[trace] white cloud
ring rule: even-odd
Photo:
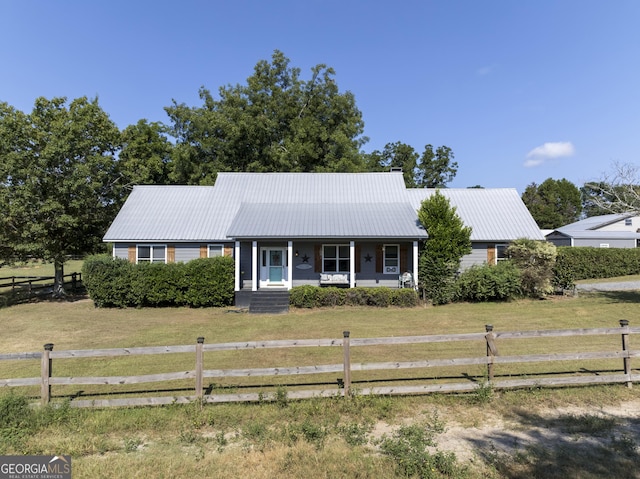
[[[535,167],[541,165],[544,161],[543,159],[539,158],[535,159],[527,159],[524,164],[524,165],[526,168]]]
[[[524,164],[525,167],[533,167],[538,166],[551,159],[574,156],[575,148],[571,142],[548,142],[531,150],[526,156],[527,159]]]

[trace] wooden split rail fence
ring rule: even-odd
[[[40,294],[48,293],[52,290],[55,279],[55,276],[11,276],[0,278],[0,290],[5,288],[14,296],[23,295],[30,299]],[[70,286],[73,293],[77,292],[82,282],[82,274],[78,272],[67,274],[62,276],[63,286]]]
[[[149,383],[189,379],[195,381],[195,394],[190,396],[148,397],[117,399],[72,400],[71,407],[101,407],[158,405],[189,402],[199,400],[206,402],[227,402],[277,400],[277,393],[221,394],[204,394],[205,378],[256,377],[342,373],[344,377],[339,381],[338,388],[287,391],[287,399],[302,399],[314,397],[347,396],[352,394],[352,375],[356,372],[479,365],[486,368],[487,385],[495,389],[623,383],[630,388],[634,382],[640,381],[640,371],[631,369],[631,359],[640,356],[640,350],[630,350],[630,337],[632,333],[640,333],[640,328],[631,328],[627,320],[620,320],[620,327],[608,328],[508,332],[497,332],[488,324],[484,333],[376,338],[351,338],[349,331],[344,331],[342,339],[323,339],[283,340],[206,344],[203,337],[198,337],[195,345],[112,349],[53,351],[54,344],[45,344],[42,352],[0,354],[0,360],[41,360],[41,377],[0,379],[0,386],[17,387],[40,386],[42,404],[50,402],[52,386],[73,385],[119,385]],[[52,374],[54,359],[170,354],[187,353],[195,355],[195,370],[137,376],[77,377],[57,377]],[[310,347],[342,347],[343,364],[245,369],[208,370],[204,368],[204,353],[275,348],[305,348]],[[486,342],[486,356],[438,359],[426,359],[404,362],[351,363],[351,348],[436,343],[450,343],[459,341]],[[556,338],[575,338],[579,336],[606,336],[619,335],[621,348],[615,350],[500,356],[499,341],[510,340]],[[508,364],[561,361],[590,361],[595,360],[620,360],[620,368],[583,375],[569,374],[562,377],[548,377],[532,378],[524,376],[513,379],[496,379],[495,368]],[[468,379],[463,382],[444,382],[433,380],[426,384],[359,388],[356,394],[403,395],[442,392],[465,392],[476,390],[483,385]]]

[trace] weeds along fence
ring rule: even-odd
[[[55,276],[11,276],[0,278],[0,292],[8,293],[15,300],[28,299],[47,294],[52,292]],[[74,273],[63,275],[63,287],[69,287],[73,293],[79,292],[82,283],[82,277],[81,273],[75,272]]]
[[[211,344],[205,344],[202,336],[192,345],[106,349],[54,351],[54,344],[45,344],[43,352],[31,352],[0,354],[0,361],[40,361],[40,377],[0,379],[1,387],[39,387],[43,405],[51,400],[53,387],[89,385],[108,385],[112,391],[96,395],[95,399],[71,399],[71,407],[149,406],[200,401],[212,403],[279,400],[284,392],[272,381],[266,384],[272,388],[269,392],[239,393],[232,386],[229,393],[213,394],[210,387],[205,388],[206,379],[218,378],[264,378],[338,373],[342,375],[334,384],[323,382],[325,388],[305,389],[306,383],[285,392],[287,399],[360,395],[404,395],[455,392],[472,392],[488,387],[496,389],[567,386],[622,383],[631,389],[633,383],[640,381],[640,371],[631,368],[631,359],[640,356],[640,350],[630,349],[630,337],[640,329],[630,327],[627,320],[620,320],[620,327],[610,328],[498,332],[490,325],[481,333],[375,338],[352,338],[347,330],[341,339],[314,339],[257,341]],[[113,358],[125,356],[161,355],[186,353],[193,361],[194,369],[176,372],[164,372],[137,376],[65,377],[53,376],[54,360],[74,360],[81,363],[88,358]],[[332,364],[229,369],[205,369],[205,352],[207,364],[216,363],[216,355],[230,350],[244,355],[250,351],[274,348],[289,350],[296,348],[342,348],[342,362]],[[185,396],[130,397],[115,399],[100,397],[112,395],[118,386],[183,380],[191,382],[194,394]],[[400,356],[411,345],[419,347],[411,352],[421,352],[421,358],[407,361],[381,362],[354,362],[351,354],[358,350],[394,347]],[[519,351],[522,342],[539,343],[544,351],[553,346],[557,351],[522,355],[509,353]],[[559,350],[578,343],[577,337],[595,337],[588,348],[565,352]],[[450,357],[457,351],[481,351],[486,354],[467,357]],[[532,374],[522,368],[527,363],[541,363],[546,366]],[[475,377],[460,370],[469,367],[478,367],[483,372]],[[408,377],[399,378],[401,370],[417,370],[421,372]],[[440,370],[437,376],[426,378],[424,370]],[[470,343],[474,347],[456,348],[455,343]],[[450,367],[458,372],[448,375],[441,372]],[[383,372],[382,376],[367,377],[375,371]],[[442,346],[437,355],[433,347],[438,344]],[[437,358],[425,358],[432,350]],[[566,366],[554,369],[552,362]],[[508,354],[501,354],[503,344]],[[379,387],[370,384],[385,383]]]

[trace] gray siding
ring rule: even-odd
[[[460,270],[463,271],[474,265],[481,265],[487,263],[487,249],[490,244],[495,244],[497,243],[477,242],[472,242],[472,252],[462,258],[460,266]],[[503,244],[502,242],[497,244]]]
[[[181,243],[162,242],[158,241],[146,243],[147,244],[174,246],[175,250],[175,262],[186,262],[200,258],[200,249],[201,245],[216,244],[221,244],[224,246],[234,248],[232,243],[215,242]],[[114,257],[119,258],[128,259],[128,249],[130,245],[138,245],[145,244],[145,242],[137,242],[135,243],[117,243],[113,245]]]
[[[128,244],[116,243],[113,247],[113,255],[115,258],[128,259]]]
[[[632,239],[612,239],[608,238],[594,239],[582,239],[578,238],[574,240],[574,247],[589,247],[600,248],[602,244],[608,244],[609,248],[636,248],[636,240]]]

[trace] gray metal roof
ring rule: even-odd
[[[263,203],[267,204],[300,203],[318,204],[323,203],[388,203],[405,201],[401,196],[405,190],[404,178],[401,172],[387,173],[224,173],[219,173],[214,187],[220,194],[223,207],[236,207],[241,203]]]
[[[213,186],[135,186],[124,205],[102,239],[109,242],[124,241],[186,241],[225,238],[216,235],[215,213],[215,192]]]
[[[557,228],[560,231],[572,231],[595,230],[624,219],[632,217],[636,215],[635,213],[626,213],[622,214],[611,214],[589,217],[579,221]]]
[[[544,240],[544,236],[515,189],[511,188],[500,188],[484,189],[478,188],[456,189],[443,188],[438,190],[449,200],[451,205],[456,207],[456,212],[465,225],[472,228],[471,241],[510,241],[521,238],[527,238],[537,240]],[[423,200],[435,194],[436,189],[407,189],[407,195],[412,205],[417,211],[420,207]]]
[[[418,223],[415,211],[408,203],[317,203],[267,204],[243,203],[228,230],[228,236],[236,238],[342,238],[346,237],[361,238],[407,238],[418,239],[427,237],[425,230]]]
[[[562,230],[558,229],[547,235],[547,238],[553,238],[559,236],[563,236],[568,238],[581,239],[597,239],[604,240],[611,239],[609,240],[620,239],[640,239],[640,234],[632,231],[624,231],[580,230],[573,231],[571,230]]]
[[[417,223],[417,212],[423,199],[434,193],[433,189],[406,189],[402,172],[384,173],[219,173],[215,186],[136,186],[103,239],[108,242],[145,241],[221,241],[236,238],[281,237],[372,237],[425,238],[425,232]],[[472,227],[472,241],[505,241],[520,238],[544,239],[541,233],[515,189],[441,189],[442,193],[451,200],[465,224]]]

